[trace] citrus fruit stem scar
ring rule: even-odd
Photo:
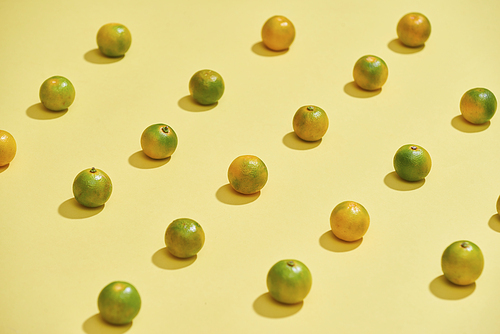
[[[409,147],[413,150],[417,150],[417,148],[418,147],[414,146]]]
[[[161,128],[164,133],[168,133],[169,131],[169,130],[168,126],[165,126]]]
[[[289,261],[288,260],[287,265],[291,267],[295,266],[295,265],[294,261]]]
[[[310,106],[309,107],[308,105],[307,110],[312,111],[314,110],[314,107]]]
[[[96,173],[96,171],[95,167],[92,167],[90,171],[92,173]]]

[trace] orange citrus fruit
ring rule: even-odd
[[[428,39],[430,35],[431,31],[431,27],[430,22],[426,16],[420,13],[412,12],[414,13],[409,13],[403,16],[398,23],[397,28],[397,34],[400,41],[405,45],[411,47],[418,47],[424,45]]]
[[[423,147],[412,144],[407,144],[399,148],[394,157],[393,161],[393,165],[398,176],[407,181],[412,182],[422,180],[429,174],[432,163],[430,155]]]
[[[103,288],[98,297],[98,308],[101,315],[104,320],[114,325],[124,325],[129,323],[136,317],[140,310],[141,306],[141,298],[136,288],[131,283],[120,281],[115,281]]]
[[[61,111],[67,109],[73,102],[75,98],[75,89],[73,85],[67,78],[60,76],[54,76],[45,80],[40,87],[39,96],[42,103],[47,109],[54,111]]]
[[[495,95],[489,90],[485,88],[474,88],[467,91],[462,97],[460,103],[460,109],[464,118],[471,123],[476,124],[483,124],[490,120],[495,114],[497,107],[497,101]]]
[[[496,206],[497,212],[500,216],[500,196],[497,200]]]
[[[349,241],[349,242],[358,240],[362,238],[368,230],[370,222],[370,218],[366,209],[359,203],[352,201],[345,201],[338,204],[333,210],[330,217],[330,224],[333,234],[338,238],[345,241]]]
[[[267,285],[270,295],[276,300],[282,303],[289,304],[293,304],[301,302],[307,296],[311,289],[312,285],[312,276],[310,271],[305,264],[297,260],[281,260],[272,266],[267,275]]]
[[[458,285],[466,285],[474,283],[482,273],[484,265],[484,258],[481,250],[477,245],[470,241],[461,240],[463,241],[457,241],[448,246],[442,254],[441,263],[443,274],[451,282]]]
[[[233,189],[242,194],[252,194],[261,190],[267,182],[268,178],[268,171],[266,166],[260,158],[252,155],[242,155],[233,160],[228,169],[228,179]]]
[[[353,78],[357,85],[363,89],[370,91],[380,89],[384,85],[387,80],[388,76],[388,68],[386,63],[380,58],[376,56],[372,55],[366,55],[357,60],[354,67],[353,72]]]
[[[293,128],[298,137],[306,141],[316,141],[320,139],[324,136],[328,129],[329,121],[326,112],[322,108],[315,106],[310,105],[308,106],[304,106],[298,109],[294,116],[293,121]]]
[[[190,94],[193,98],[197,102],[202,105],[210,105],[215,103],[219,101],[223,94],[225,89],[225,85],[223,80],[220,74],[212,70],[205,69],[197,72],[192,76],[189,82],[189,88]]]
[[[10,163],[14,159],[17,149],[17,145],[15,140],[13,136],[8,132],[4,130],[0,130],[0,166],[4,166]]]
[[[144,130],[141,136],[141,146],[143,150],[146,155],[153,159],[164,159],[171,156],[177,148],[178,140],[177,136],[174,130],[169,126],[165,124],[159,123],[161,124],[155,124],[148,127]]]
[[[117,23],[109,23],[102,26],[98,31],[96,39],[100,51],[105,55],[109,57],[119,57],[124,55],[129,49],[131,45],[132,38],[129,29],[125,26],[121,24]]]
[[[265,46],[270,49],[274,51],[280,51],[288,49],[294,40],[295,36],[295,28],[290,20],[283,16],[278,15],[270,18],[266,21],[262,28],[261,32],[262,40]]]
[[[205,234],[200,224],[193,220],[188,218],[181,218],[173,221],[167,228],[165,235],[165,243],[170,253],[179,258],[187,258],[196,255],[203,247],[205,240]]]
[[[92,167],[91,169],[85,169],[77,175],[73,183],[73,193],[76,200],[85,207],[97,207],[102,205],[110,198],[112,190],[112,184],[111,180],[107,174],[101,170]]]

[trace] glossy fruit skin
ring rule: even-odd
[[[124,325],[129,323],[136,317],[140,310],[141,306],[141,298],[136,288],[131,283],[120,281],[116,281],[107,285],[100,293],[98,297],[98,309],[103,319],[109,323],[115,325]]]
[[[176,150],[178,143],[178,138],[173,128],[163,123],[151,125],[144,130],[141,136],[141,147],[146,155],[153,159],[164,159],[170,157]]]
[[[338,204],[333,210],[330,217],[330,224],[333,234],[339,239],[350,242],[361,239],[366,233],[370,224],[370,218],[366,209],[359,203],[352,201],[345,201]]]
[[[17,150],[17,145],[15,140],[13,136],[8,132],[4,130],[0,130],[0,167],[7,165],[13,160],[16,154]]]
[[[180,258],[188,258],[197,254],[203,247],[205,240],[205,234],[203,229],[200,224],[193,220],[188,218],[181,218],[173,221],[167,228],[165,235],[165,243],[169,252],[173,255]]]
[[[305,264],[297,260],[281,260],[272,266],[267,275],[267,286],[270,294],[276,301],[287,304],[293,304],[301,302],[307,296],[311,289],[312,285],[312,276],[310,271]]]
[[[445,277],[451,282],[458,285],[468,285],[474,283],[480,276],[484,267],[484,258],[482,252],[478,246],[471,241],[461,240],[462,241],[457,241],[448,246],[443,253],[441,260],[441,266]]]
[[[268,179],[268,172],[267,167],[261,159],[252,155],[242,155],[233,160],[228,169],[228,180],[233,189],[242,194],[251,194],[256,193],[264,187]]]
[[[281,51],[289,49],[295,38],[295,28],[293,24],[289,19],[285,17],[280,15],[276,15],[268,19],[263,26],[261,32],[262,41],[266,47],[274,51]]]
[[[46,108],[53,111],[60,111],[68,109],[74,101],[76,94],[75,89],[73,85],[67,78],[60,76],[52,76],[43,82],[40,88],[39,94],[40,100],[44,106]]]
[[[354,80],[359,87],[366,90],[371,91],[379,89],[384,85],[388,78],[388,69],[387,65],[384,60],[379,57],[372,55],[367,55],[358,59],[354,67],[353,72],[353,76]]]
[[[197,72],[192,76],[189,82],[189,88],[190,94],[193,98],[197,102],[202,105],[210,105],[215,103],[219,101],[223,94],[225,89],[225,85],[223,79],[220,74],[212,70],[205,69]]]
[[[124,55],[129,49],[131,45],[132,39],[131,34],[128,28],[122,24],[116,23],[109,23],[102,26],[99,30],[96,37],[97,44],[99,49],[105,56],[112,57],[119,57]]]
[[[315,106],[308,105],[310,106],[304,106],[298,109],[295,114],[292,123],[294,131],[299,138],[306,141],[316,141],[322,138],[326,133],[328,129],[329,123],[328,117],[326,113],[322,108]]]
[[[430,155],[423,147],[412,144],[407,144],[399,148],[394,157],[393,161],[393,165],[398,176],[407,181],[413,182],[423,180],[429,173],[431,169],[432,163]]]
[[[495,95],[489,90],[485,88],[474,88],[467,91],[462,97],[460,103],[460,109],[464,118],[471,123],[476,124],[483,124],[489,121],[495,114],[497,107],[497,101]]]
[[[112,191],[112,182],[108,175],[104,171],[91,167],[93,168],[86,169],[80,172],[76,177],[73,183],[73,193],[76,200],[82,205],[88,207],[98,207],[107,202],[111,195]]]
[[[418,47],[424,45],[428,39],[431,33],[431,27],[430,22],[426,16],[420,13],[412,12],[414,13],[409,13],[402,17],[398,23],[397,28],[397,34],[400,41],[405,45],[411,47]]]

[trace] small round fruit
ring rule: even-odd
[[[228,169],[228,179],[233,189],[242,194],[252,194],[261,190],[267,182],[268,178],[268,171],[266,166],[260,158],[252,155],[242,155],[233,160]]]
[[[288,49],[294,40],[295,36],[295,30],[294,26],[290,20],[283,16],[278,15],[270,18],[266,21],[262,28],[261,32],[262,40],[265,46],[270,49],[274,51],[282,51]]]
[[[203,247],[205,240],[205,235],[201,226],[194,220],[186,218],[181,218],[173,221],[167,228],[165,235],[165,243],[169,252],[175,256],[181,258],[187,258],[196,255]]]
[[[431,31],[431,27],[430,22],[427,17],[420,13],[414,13],[409,13],[403,16],[398,23],[397,28],[397,34],[400,41],[405,45],[411,47],[418,47],[424,45],[428,39],[430,35]]]
[[[124,55],[130,48],[132,39],[131,34],[127,27],[121,24],[117,23],[109,23],[102,26],[99,30],[96,38],[99,49],[105,56],[112,57],[119,57]]]
[[[366,55],[357,60],[354,67],[353,72],[353,78],[357,85],[363,89],[370,91],[380,89],[384,85],[387,80],[388,76],[388,68],[386,63],[380,58],[376,56],[372,55]]]
[[[293,304],[301,302],[307,296],[311,289],[312,283],[312,277],[311,273],[305,264],[297,260],[281,260],[271,267],[267,276],[267,285],[270,295],[279,302],[287,304]]]
[[[16,141],[12,135],[8,132],[4,130],[0,130],[0,167],[8,164],[14,159],[17,149]]]
[[[144,130],[141,136],[141,146],[143,151],[146,155],[153,159],[164,159],[169,157],[173,154],[177,147],[178,141],[177,136],[175,132],[172,128],[165,124],[159,123],[161,124],[155,124],[148,127]]]
[[[112,184],[111,180],[107,174],[101,170],[92,167],[91,169],[85,169],[77,175],[73,183],[73,193],[76,200],[85,207],[98,207],[102,205],[110,198],[112,190]]]
[[[472,242],[463,240],[461,241],[457,241],[448,246],[443,253],[441,260],[441,266],[445,277],[451,282],[458,285],[468,285],[474,283],[482,273],[484,265],[484,258],[482,252],[478,246]]]
[[[500,195],[498,199],[497,198],[496,209],[498,214],[500,215]]]
[[[429,174],[432,164],[430,155],[423,147],[412,144],[407,144],[399,148],[394,157],[393,161],[393,165],[398,176],[407,181],[413,182],[422,180]]]
[[[67,78],[60,76],[52,76],[44,81],[41,86],[39,93],[40,100],[44,106],[46,108],[53,111],[59,111],[66,110],[74,102],[75,96],[75,89],[73,85]]]
[[[474,88],[467,91],[462,97],[460,103],[460,110],[464,118],[471,123],[476,124],[483,124],[489,121],[495,114],[497,107],[497,101],[495,95],[489,90],[485,88]]]
[[[316,141],[320,139],[324,136],[328,129],[329,121],[326,112],[322,108],[315,106],[308,105],[310,106],[304,106],[298,109],[294,116],[293,121],[293,127],[294,131],[298,137],[306,141]]]
[[[219,101],[223,94],[225,89],[225,85],[223,80],[220,74],[212,70],[205,69],[197,72],[192,76],[189,82],[189,88],[190,94],[193,98],[197,102],[202,105],[210,105],[215,103]]]
[[[129,323],[136,317],[140,310],[141,306],[141,298],[136,288],[130,283],[120,281],[116,281],[107,285],[100,293],[98,297],[98,309],[103,319],[109,323],[115,325],[124,325]]]
[[[353,201],[345,201],[338,204],[333,210],[330,217],[330,224],[333,234],[339,239],[350,242],[361,239],[366,233],[369,227],[370,219],[368,212],[361,204]]]

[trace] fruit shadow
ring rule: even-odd
[[[183,97],[178,101],[178,106],[184,110],[192,112],[201,112],[210,110],[214,108],[218,105],[218,101],[210,105],[203,105],[198,103],[193,99],[191,95],[187,95]]]
[[[271,318],[283,318],[291,316],[295,314],[300,311],[303,306],[303,301],[296,304],[284,304],[277,301],[268,292],[261,295],[254,301],[253,306],[254,311],[258,314],[264,317]]]
[[[409,181],[403,180],[401,177],[400,179],[399,175],[394,171],[387,174],[384,179],[384,182],[389,188],[400,191],[408,191],[415,190],[423,186],[425,182],[425,179],[418,181],[411,182]]]
[[[26,111],[27,116],[34,119],[42,120],[46,120],[58,118],[66,114],[68,110],[69,109],[67,109],[60,111],[52,111],[44,107],[42,103],[40,103],[42,102],[31,105]]]
[[[365,90],[358,86],[355,82],[356,81],[352,81],[344,85],[344,91],[346,94],[356,98],[370,98],[375,96],[381,93],[382,89],[383,88],[380,88],[376,90],[371,91]]]
[[[298,137],[294,131],[292,131],[284,136],[282,140],[283,144],[289,148],[296,150],[308,150],[316,147],[320,145],[322,141],[322,139],[312,142],[305,141]]]
[[[83,324],[82,328],[85,333],[90,334],[122,334],[127,332],[132,326],[132,322],[128,324],[124,325],[113,325],[108,323],[103,319],[99,313],[98,313],[88,318]]]
[[[496,232],[499,232],[500,234],[500,216],[499,214],[495,214],[490,217],[488,224],[491,229]]]
[[[141,150],[134,153],[130,156],[128,160],[130,165],[137,168],[144,169],[148,169],[157,168],[162,166],[166,164],[170,161],[171,157],[170,157],[163,159],[153,159],[147,156],[143,151],[144,150]]]
[[[262,41],[261,41],[252,45],[251,50],[256,54],[262,56],[269,57],[273,57],[282,55],[287,53],[289,49],[288,49],[281,51],[274,51],[266,47]]]
[[[75,198],[70,198],[61,204],[58,209],[59,214],[64,217],[70,219],[83,219],[91,217],[96,215],[102,211],[105,205],[105,204],[95,208],[86,207],[77,202]]]
[[[256,200],[260,195],[260,191],[256,193],[247,195],[239,193],[233,189],[229,183],[222,186],[218,189],[216,193],[216,197],[220,202],[231,205],[241,205],[248,204]]]
[[[88,62],[95,64],[106,64],[115,63],[123,59],[126,56],[112,57],[108,57],[102,54],[98,48],[96,48],[89,51],[84,54],[84,59]]]
[[[331,230],[329,230],[320,236],[319,240],[319,244],[325,249],[332,252],[346,252],[351,251],[357,248],[362,244],[363,238],[355,241],[349,242],[340,239],[335,236]]]
[[[456,129],[462,132],[467,133],[473,133],[480,132],[485,130],[490,126],[491,122],[487,121],[486,123],[477,125],[469,122],[461,115],[459,115],[454,117],[451,121],[451,125]]]
[[[405,45],[397,38],[395,38],[388,43],[388,48],[394,52],[401,54],[412,54],[417,53],[421,51],[425,48],[425,45],[424,45],[417,47],[409,47]]]
[[[2,166],[0,166],[0,173],[1,173],[7,170],[10,165],[10,162],[9,164]]]
[[[189,266],[195,262],[197,258],[197,255],[184,259],[176,257],[170,253],[166,247],[164,247],[155,252],[152,257],[152,261],[154,265],[161,269],[174,270],[180,269]]]
[[[476,286],[476,283],[474,283],[464,286],[457,285],[447,280],[444,275],[440,275],[431,281],[429,285],[429,289],[433,295],[441,299],[450,300],[457,300],[465,298],[472,294],[475,290]]]

